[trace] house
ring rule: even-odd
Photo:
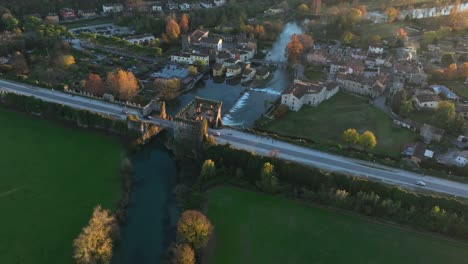
[[[463,117],[463,118],[468,119],[468,104],[457,104],[456,107],[456,112]]]
[[[125,37],[123,39],[133,44],[146,45],[151,44],[155,41],[155,37],[151,34],[145,34],[141,35],[137,35]]]
[[[214,49],[218,51],[221,51],[223,42],[221,38],[212,38],[204,37],[197,43],[199,44],[195,43],[194,45],[198,45],[204,47]]]
[[[250,81],[255,77],[256,71],[254,68],[247,68],[242,72],[242,76],[241,83],[244,83]]]
[[[163,10],[163,6],[160,4],[155,4],[151,6],[151,10],[154,12],[162,12]]]
[[[170,0],[166,3],[166,8],[169,10],[177,10],[179,6],[178,5],[178,4]]]
[[[192,8],[191,7],[189,3],[183,3],[179,4],[179,9],[182,11],[188,11]]]
[[[440,142],[440,141],[442,138],[445,131],[442,129],[438,128],[425,124],[424,123],[420,130],[420,134],[423,138],[425,143],[428,144],[432,142],[433,141]]]
[[[227,67],[231,66],[237,63],[238,62],[237,60],[233,58],[229,58],[229,59],[224,60],[223,64],[226,68]]]
[[[231,54],[227,52],[221,52],[217,54],[216,59],[216,63],[218,63],[222,64],[228,59],[232,58]]]
[[[317,64],[321,65],[326,64],[327,60],[326,51],[322,49],[316,49],[309,52],[306,57],[307,61],[312,64]]]
[[[436,95],[431,93],[423,93],[421,94],[417,94],[413,96],[414,101],[415,105],[418,109],[422,110],[426,109],[427,110],[434,110],[438,107],[438,103],[442,100]]]
[[[268,68],[264,67],[259,67],[258,69],[257,67],[257,71],[256,74],[255,79],[259,80],[263,80],[267,79],[270,75],[270,70],[269,72]]]
[[[60,17],[65,20],[75,19],[77,18],[76,11],[72,9],[68,8],[64,8],[62,9],[61,9],[59,13],[60,13]]]
[[[182,36],[182,45],[183,49],[189,48],[191,45],[195,45],[199,44],[202,40],[203,38],[207,38],[209,34],[209,31],[207,31],[198,29],[194,31],[187,35]]]
[[[401,155],[405,157],[407,157],[416,162],[419,163],[424,159],[428,158],[432,158],[434,153],[433,151],[427,149],[425,144],[424,144],[420,142],[415,142],[417,143],[411,143],[405,144],[402,150]]]
[[[414,132],[418,129],[417,123],[416,123],[410,120],[400,120],[394,119],[393,122],[394,125],[404,128],[406,128]]]
[[[336,83],[329,83],[325,85],[319,82],[306,82],[299,80],[295,80],[283,93],[281,97],[281,103],[287,106],[290,110],[294,111],[298,111],[304,105],[310,105],[315,106],[319,104],[323,101],[329,99],[339,91],[339,85]]]
[[[206,64],[206,66],[209,62],[209,55],[198,53],[180,53],[182,54],[175,55],[171,55],[171,62],[187,64],[194,64],[199,61]]]
[[[212,8],[214,7],[214,3],[210,1],[201,1],[200,4],[201,7],[204,8]]]
[[[238,76],[242,73],[242,67],[239,62],[234,64],[229,66],[227,66],[226,71],[226,78],[234,78]]]
[[[413,61],[403,61],[401,62],[396,62],[394,65],[394,73],[398,76],[402,77],[405,82],[418,85],[422,85],[426,84],[427,76],[423,70],[421,65]]]
[[[457,100],[458,98],[458,96],[448,88],[446,86],[442,85],[431,85],[430,88],[434,93],[438,95],[441,94],[446,98],[452,100]]]
[[[466,150],[459,152],[455,160],[456,164],[460,166],[465,166],[468,162],[468,151]]]
[[[60,20],[58,15],[55,13],[50,13],[45,17],[44,21],[49,24],[58,24]]]
[[[78,10],[78,15],[83,18],[89,18],[97,16],[97,14],[96,10],[92,9],[88,10]]]
[[[218,7],[226,4],[226,0],[215,0],[213,1],[215,5],[216,6]]]
[[[368,50],[369,53],[382,54],[383,54],[383,50],[384,51],[382,43],[372,43],[374,44],[370,44]]]
[[[353,93],[369,96],[373,98],[378,96],[383,93],[386,87],[387,77],[385,76],[367,77],[361,74],[357,75],[358,74],[352,74],[338,73],[336,79],[337,83],[339,83],[342,88],[347,91]]]
[[[105,4],[102,6],[103,12],[104,13],[108,14],[109,13],[116,13],[121,12],[125,9],[124,8],[123,4],[119,4],[115,3],[117,4]]]
[[[221,63],[215,63],[213,66],[213,72],[212,70],[213,76],[214,77],[216,77],[223,76],[226,69],[224,65]]]

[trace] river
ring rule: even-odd
[[[209,99],[221,101],[223,104],[222,109],[223,121],[223,125],[243,127],[252,127],[255,121],[269,108],[270,104],[279,98],[282,92],[289,84],[291,80],[288,72],[284,69],[278,69],[273,72],[273,78],[268,81],[265,86],[254,89],[250,89],[241,85],[231,85],[224,82],[220,83],[215,82],[211,77],[198,84],[195,88],[179,97],[176,102],[168,105],[167,111],[170,115],[174,115],[184,106],[197,96]],[[282,32],[273,44],[272,48],[267,54],[266,59],[279,62],[286,61],[285,50],[287,44],[293,34],[300,34],[304,31],[297,22],[290,22],[285,25]]]
[[[176,185],[177,171],[176,163],[171,154],[163,145],[162,138],[158,137],[157,141],[146,146],[141,150],[132,154],[131,159],[134,170],[133,186],[127,211],[127,223],[121,227],[120,235],[121,239],[120,243],[116,246],[112,264],[155,264],[163,262],[163,257],[169,245],[175,238],[175,227],[179,213],[176,206],[175,197],[172,191]],[[264,101],[275,101],[289,84],[289,77],[287,71],[278,68],[274,73],[273,77],[263,88],[249,89],[240,85],[231,85],[224,83],[217,83],[211,78],[199,83],[195,89],[180,96],[177,103],[168,106],[168,113],[172,115],[189,102],[196,96],[223,101],[223,121],[225,125],[251,127],[255,120],[263,114],[268,106]],[[285,61],[285,48],[292,34],[303,32],[297,23],[287,23],[283,31],[273,45],[271,50],[267,55],[268,59],[276,61]]]

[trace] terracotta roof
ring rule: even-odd
[[[294,83],[289,86],[283,93],[284,94],[291,94],[300,99],[301,98],[306,94],[310,94],[319,93],[324,88],[323,85],[317,82],[304,82],[299,80],[295,80]]]
[[[205,33],[207,33],[207,31],[203,31],[203,30],[198,29],[196,30],[189,35],[191,41],[194,42],[199,42]]]
[[[222,69],[223,68],[223,64],[217,63],[216,62],[213,66],[214,70],[218,71]]]
[[[437,95],[433,94],[419,94],[414,97],[421,103],[432,102],[436,101],[437,102],[441,101],[441,100]]]

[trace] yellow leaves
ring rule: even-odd
[[[112,72],[108,74],[106,82],[109,89],[113,93],[118,95],[119,98],[127,100],[131,98],[135,95],[138,90],[138,82],[136,78],[133,73],[122,70],[118,70],[117,72]]]
[[[195,249],[199,249],[205,246],[208,241],[212,231],[212,226],[209,220],[201,213],[197,211],[193,210],[188,210],[183,212],[178,222],[177,227],[177,236],[180,241],[192,245]]]

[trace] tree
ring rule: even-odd
[[[180,93],[181,83],[179,79],[175,78],[170,79],[166,80],[166,79],[159,78],[154,80],[153,86],[158,90],[157,93],[160,98],[166,101],[169,101],[177,97]]]
[[[197,250],[202,248],[206,245],[209,240],[213,228],[210,222],[206,217],[206,216],[199,212],[194,210],[188,210],[183,212],[177,224],[177,240],[183,243],[187,243],[192,247]]]
[[[402,103],[407,100],[407,94],[405,90],[403,89],[401,89],[393,95],[391,103],[392,110],[396,113],[399,114],[401,109]]]
[[[468,62],[464,62],[461,66],[459,70],[459,77],[462,78],[468,78]]]
[[[254,29],[254,33],[258,38],[263,39],[264,39],[266,34],[265,31],[264,27],[261,25],[256,25]]]
[[[179,23],[180,31],[183,33],[187,33],[189,29],[189,21],[188,17],[185,13],[183,14],[182,15]]]
[[[70,66],[75,64],[75,60],[74,56],[70,55],[59,55],[57,59],[57,64],[61,67],[66,68],[70,67]]]
[[[195,264],[195,254],[192,248],[187,244],[176,244],[175,246],[171,247],[171,259],[170,263],[173,264]]]
[[[295,61],[299,59],[303,52],[304,48],[297,35],[295,33],[291,38],[290,42],[287,45],[286,49],[286,53],[288,60]]]
[[[311,6],[310,8],[312,12],[312,14],[319,14],[321,10],[321,0],[312,0]]]
[[[455,61],[452,55],[448,53],[446,54],[444,54],[441,59],[441,62],[444,67],[450,66],[451,64],[455,63]]]
[[[189,66],[188,67],[188,71],[190,75],[194,76],[198,74],[198,70],[196,66],[191,66],[193,65]]]
[[[313,39],[310,35],[306,34],[299,34],[297,36],[304,49],[308,49],[312,47],[314,43]]]
[[[24,56],[21,52],[15,52],[11,60],[11,62],[12,68],[15,74],[20,75],[24,75],[28,74],[29,70],[27,62]]]
[[[82,231],[73,243],[74,252],[73,257],[78,264],[92,264],[99,263],[106,264],[111,262],[112,252],[114,239],[118,231],[118,224],[117,224],[114,216],[107,210],[102,209],[101,206],[97,206],[94,210],[91,218],[89,221],[87,226],[82,229]]]
[[[342,135],[342,139],[345,143],[349,145],[358,143],[359,139],[359,133],[355,130],[357,129],[348,128],[350,129],[345,130]]]
[[[351,24],[355,24],[361,21],[362,17],[362,11],[356,8],[350,8],[347,15],[348,18],[351,23]]]
[[[346,31],[343,35],[343,37],[342,38],[344,43],[349,45],[352,44],[356,42],[356,38],[357,38],[354,34],[348,31]]]
[[[137,93],[138,89],[138,82],[136,78],[133,74],[134,73],[128,72],[120,69],[115,72],[112,72],[107,75],[106,83],[108,88],[113,94],[118,95],[119,98],[127,100],[133,97]]]
[[[104,83],[99,74],[90,73],[85,81],[84,86],[84,90],[87,92],[92,93],[90,94],[100,95],[104,94]]]
[[[387,19],[390,23],[394,21],[395,21],[399,14],[398,10],[393,7],[388,7],[385,11],[386,16],[387,14]]]
[[[402,39],[406,39],[407,37],[407,33],[404,28],[399,28],[397,35],[398,38]]]
[[[381,36],[377,34],[373,36],[371,40],[373,44],[374,43],[380,43],[381,41]]]
[[[205,180],[212,178],[214,178],[216,174],[216,169],[214,161],[213,161],[210,159],[206,160],[205,160],[202,166],[201,170],[200,177]]]
[[[174,19],[170,18],[167,22],[166,27],[166,33],[170,40],[175,40],[179,38],[180,34],[180,28],[176,21]]]
[[[377,141],[375,136],[373,132],[369,131],[365,131],[359,138],[359,144],[365,149],[370,149],[374,148],[377,144]]]
[[[1,17],[1,22],[2,22],[0,26],[3,26],[4,29],[8,31],[14,31],[17,27],[19,22],[14,16],[9,13],[4,13]]]
[[[400,115],[404,117],[408,116],[414,109],[413,101],[411,100],[406,100],[401,103],[400,111]]]
[[[447,80],[451,80],[457,77],[457,65],[455,63],[451,63],[445,70],[444,68],[444,76]]]
[[[453,117],[454,119],[455,113],[455,104],[449,101],[442,101],[440,102],[439,102],[435,112],[434,115],[435,120],[440,124],[442,124],[446,128],[448,124]]]
[[[297,7],[297,11],[302,15],[307,15],[309,12],[309,7],[305,4],[301,4]]]
[[[268,192],[275,192],[278,186],[278,179],[276,174],[274,171],[274,166],[268,162],[266,162],[262,168],[260,176],[260,181],[257,182],[257,186],[262,190]]]

